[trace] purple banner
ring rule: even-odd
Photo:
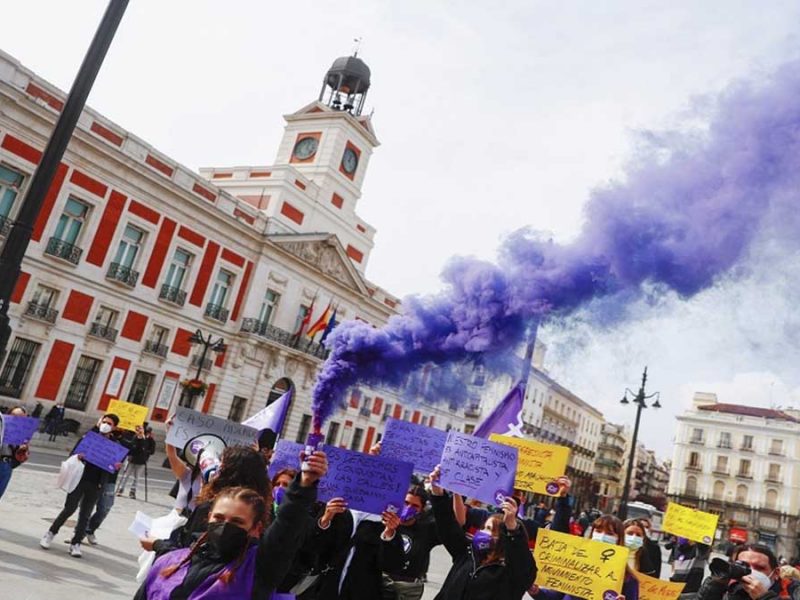
[[[387,510],[399,512],[404,505],[405,496],[411,481],[413,469],[412,463],[333,447],[325,445],[324,450],[327,456],[329,464],[328,474],[319,482],[318,499],[324,502],[336,497],[341,497],[348,501],[348,508],[378,515]]]
[[[387,423],[381,443],[381,456],[398,460],[413,462],[415,472],[428,476],[440,461],[447,437],[447,432],[441,430],[396,419],[390,419]]]
[[[284,469],[289,469],[300,470],[300,454],[304,449],[304,444],[293,442],[286,440],[278,440],[273,453],[268,469],[268,474],[270,478],[274,477],[278,472]]]
[[[441,474],[440,485],[447,490],[477,499],[488,504],[499,505],[503,498],[512,494],[517,466],[518,452],[515,448],[457,432],[451,431],[448,435],[441,460]]]
[[[110,440],[97,432],[89,431],[81,440],[72,454],[83,454],[84,460],[110,473],[114,473],[116,469],[115,465],[122,462],[128,453],[128,449],[121,445]]]
[[[2,444],[13,445],[21,445],[29,442],[34,434],[38,429],[40,419],[32,417],[7,415],[3,417],[4,427]]]

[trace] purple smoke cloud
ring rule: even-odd
[[[797,211],[800,170],[800,61],[782,67],[768,81],[732,87],[718,98],[705,131],[651,137],[648,147],[626,171],[625,179],[593,191],[585,208],[585,223],[578,237],[569,244],[558,244],[527,228],[516,232],[501,245],[498,264],[466,258],[453,258],[442,273],[447,291],[430,297],[413,297],[405,301],[403,314],[392,318],[380,330],[359,322],[343,323],[328,340],[332,353],[322,368],[312,394],[315,425],[320,426],[342,402],[347,389],[358,383],[403,386],[409,375],[429,363],[444,365],[513,353],[523,339],[529,322],[561,319],[594,303],[609,307],[619,319],[625,315],[621,307],[639,296],[644,285],[688,298],[709,287],[739,264],[759,232],[796,246],[798,231]]]

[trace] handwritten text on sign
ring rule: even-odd
[[[268,469],[268,474],[270,478],[274,477],[278,472],[284,469],[289,469],[300,470],[300,455],[304,448],[304,444],[285,440],[278,440],[271,458]]]
[[[666,581],[636,572],[635,575],[639,583],[639,596],[640,600],[677,600],[684,588],[686,584],[684,583]]]
[[[524,439],[492,434],[489,440],[517,448],[519,454],[514,488],[542,494],[555,495],[559,492],[555,481],[565,474],[569,457],[569,448],[561,446],[541,443]]]
[[[447,437],[447,432],[441,430],[396,419],[389,419],[381,443],[381,456],[412,462],[414,466],[414,471],[426,475],[433,471],[434,467],[439,463]]]
[[[122,462],[128,453],[128,449],[121,445],[108,439],[102,435],[92,431],[88,431],[75,448],[73,454],[83,454],[84,460],[112,474],[117,470],[116,465]]]
[[[517,466],[517,449],[473,436],[451,431],[448,435],[440,462],[441,468],[440,485],[447,490],[480,500],[489,504],[499,505],[503,498],[512,494]]]
[[[701,511],[670,502],[663,520],[662,530],[700,543],[711,544],[714,538],[718,519],[718,515]]]
[[[349,508],[375,514],[388,510],[400,511],[403,506],[406,493],[409,486],[413,470],[412,463],[352,451],[325,445],[324,450],[327,456],[329,468],[327,474],[319,481],[318,500],[325,501],[342,496],[347,502]]]
[[[538,532],[534,554],[538,570],[536,583],[539,587],[556,590],[575,597],[590,600],[612,600],[620,594],[623,585],[628,554],[627,548],[540,528]]]
[[[115,414],[119,417],[120,421],[118,426],[119,428],[133,431],[138,426],[142,426],[147,416],[148,411],[148,407],[135,404],[116,399],[112,399],[109,404],[107,412]]]
[[[254,444],[258,434],[256,430],[247,426],[203,413],[184,407],[178,407],[175,416],[174,420],[166,439],[166,443],[182,449],[188,441],[199,435],[206,434],[216,435],[222,439],[227,446],[250,446]]]

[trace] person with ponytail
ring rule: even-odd
[[[656,565],[652,563],[650,555],[645,546],[646,538],[646,526],[638,519],[629,519],[624,522],[624,529],[625,545],[629,550],[628,565],[631,570],[656,578],[660,578],[660,562]]]
[[[440,470],[438,465],[430,475],[431,499],[438,535],[453,560],[453,564],[435,600],[461,600],[466,597],[472,600],[519,600],[532,584],[536,575],[536,566],[529,548],[526,531],[517,518],[518,505],[513,498],[507,498],[501,505],[502,512],[489,516],[480,530],[475,532],[470,541],[456,519],[451,499],[439,485]]]
[[[316,498],[316,483],[327,472],[327,459],[323,451],[315,451],[304,459],[304,469],[290,485],[273,522],[267,527],[270,495],[246,487],[226,487],[216,492],[209,513],[207,529],[190,547],[172,551],[157,558],[133,600],[168,600],[179,598],[189,600],[268,599],[286,575],[303,538],[308,522],[308,513]]]

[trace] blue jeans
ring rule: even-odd
[[[11,478],[12,472],[12,466],[10,462],[0,461],[0,497],[1,499],[6,489]]]
[[[116,482],[111,482],[105,484],[99,496],[94,513],[89,520],[86,532],[88,534],[93,534],[100,526],[113,507],[115,498],[115,492]]]

